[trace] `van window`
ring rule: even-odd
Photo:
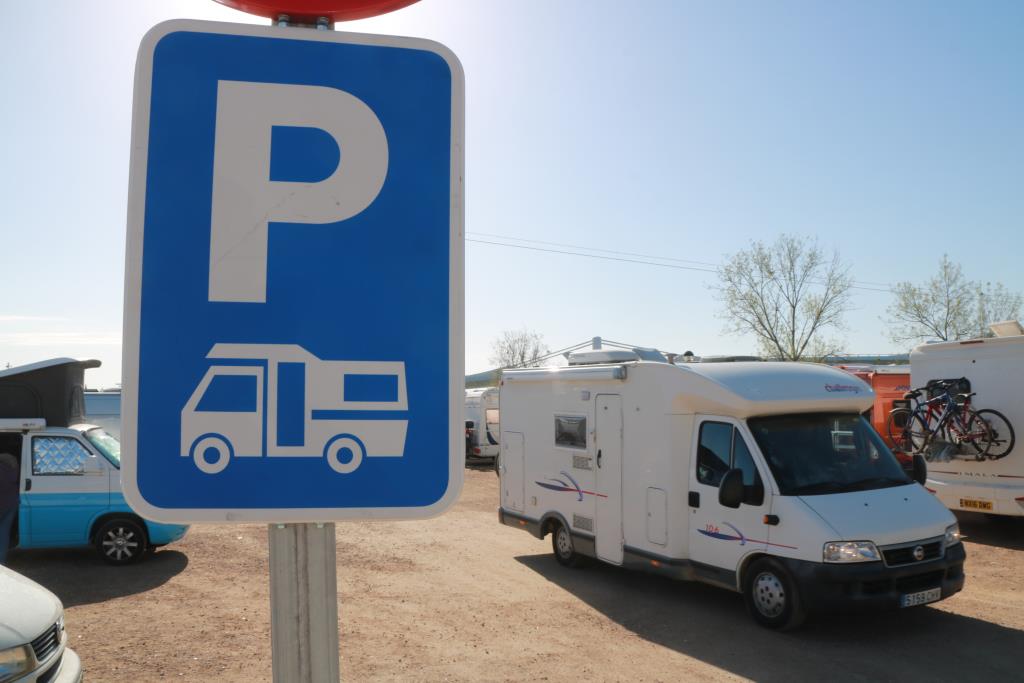
[[[80,475],[84,473],[84,467],[85,459],[91,456],[88,450],[76,439],[69,437],[45,436],[43,437],[34,437],[32,443],[32,469],[33,475]]]
[[[554,417],[555,423],[555,444],[559,446],[575,448],[585,449],[587,444],[586,437],[586,417],[578,416],[556,416]]]
[[[700,483],[715,487],[719,486],[721,480],[730,469],[740,469],[743,473],[743,482],[747,492],[747,504],[760,505],[763,501],[763,483],[748,447],[738,429],[729,423],[709,422],[702,423],[700,432],[697,459],[697,478]]]
[[[733,426],[729,424],[716,422],[705,422],[701,425],[697,461],[697,478],[699,482],[710,486],[717,487],[725,473],[729,470],[730,454],[732,439]]]

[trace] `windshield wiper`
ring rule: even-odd
[[[877,488],[885,488],[895,486],[902,486],[910,483],[910,479],[900,479],[892,477],[872,477],[850,482],[844,485],[843,489],[847,491],[867,490]]]
[[[829,481],[825,482],[820,482],[809,484],[794,488],[790,492],[791,495],[811,495],[832,493],[841,492],[846,490],[845,485],[834,481]]]

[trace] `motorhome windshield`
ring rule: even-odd
[[[749,427],[762,452],[783,495],[815,495],[901,486],[911,482],[896,459],[863,417],[857,414],[809,414],[765,417],[748,419]]]
[[[84,433],[86,437],[94,447],[110,461],[114,465],[120,469],[120,445],[118,440],[101,428],[94,428]]]

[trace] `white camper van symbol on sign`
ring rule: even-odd
[[[234,457],[324,457],[333,471],[344,475],[355,471],[367,457],[403,457],[408,423],[408,409],[404,362],[398,361],[349,361],[320,359],[300,346],[288,344],[215,344],[206,357],[217,362],[210,366],[182,410],[180,455],[192,459],[201,471],[212,475],[223,471]]]

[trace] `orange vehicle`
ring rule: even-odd
[[[838,368],[856,376],[870,385],[876,395],[873,407],[867,414],[870,423],[891,449],[897,450],[888,434],[887,423],[888,416],[893,407],[893,401],[903,399],[903,395],[910,390],[910,365],[871,366],[865,365],[839,365]]]

